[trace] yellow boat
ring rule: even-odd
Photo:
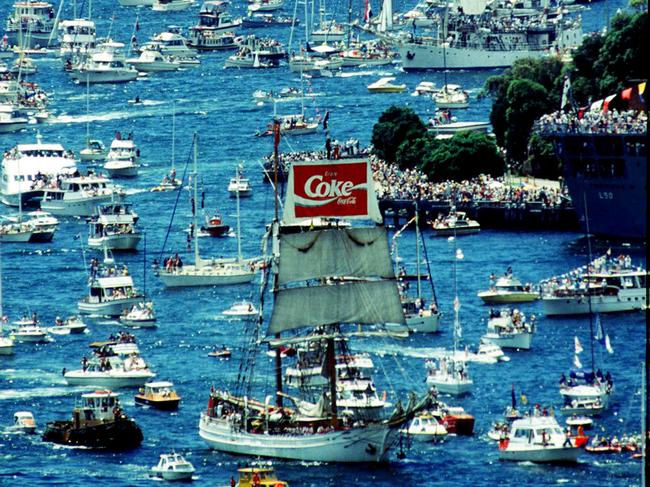
[[[236,487],[289,487],[289,483],[278,479],[273,468],[271,467],[247,467],[238,469],[239,479]]]
[[[514,303],[531,302],[539,299],[539,293],[529,285],[523,286],[519,279],[511,275],[507,275],[499,278],[491,289],[476,294],[487,304],[503,304]]]

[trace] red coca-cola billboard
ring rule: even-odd
[[[334,217],[368,217],[368,194],[370,181],[367,161],[362,161],[339,163],[329,162],[324,164],[293,165],[293,198],[295,218]]]

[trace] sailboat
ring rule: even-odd
[[[159,185],[151,189],[152,192],[157,192],[174,191],[180,188],[182,184],[182,181],[176,178],[175,159],[175,130],[176,124],[175,105],[174,107],[172,117],[172,134],[171,157],[171,165],[169,174],[165,176]]]
[[[192,202],[193,226],[190,235],[194,237],[194,264],[186,265],[178,265],[179,261],[175,258],[168,258],[166,264],[159,272],[159,277],[165,286],[172,287],[225,285],[248,283],[252,281],[256,272],[259,261],[258,259],[243,259],[241,252],[240,219],[239,197],[237,197],[237,232],[238,254],[236,258],[202,259],[199,253],[199,240],[197,235],[192,235],[199,228],[197,218],[198,210],[196,206],[198,199],[198,135],[194,136],[194,170],[192,175],[194,190],[194,196]]]
[[[200,414],[199,435],[212,449],[246,455],[324,462],[378,462],[387,460],[390,447],[396,443],[399,431],[416,413],[432,404],[428,394],[418,400],[413,393],[405,407],[398,401],[394,411],[388,418],[351,419],[343,412],[344,406],[338,404],[337,357],[341,350],[347,351],[347,326],[404,321],[388,247],[387,235],[384,226],[324,229],[297,233],[285,233],[278,217],[276,190],[276,216],[270,230],[273,246],[272,269],[265,269],[261,295],[270,284],[274,295],[274,304],[265,340],[276,351],[275,364],[276,396],[269,395],[262,401],[247,396],[255,371],[252,365],[258,343],[255,335],[248,351],[250,362],[245,379],[238,382],[234,392],[211,390],[206,409]],[[381,222],[368,161],[353,160],[344,162],[322,161],[292,164],[282,224],[309,217],[348,218],[363,218]],[[327,383],[317,404],[291,397],[296,408],[283,406],[281,348],[300,344],[306,347],[320,347],[324,357],[323,370]],[[343,194],[333,199],[313,194],[303,186],[307,180],[319,180],[322,188],[331,188],[342,180]]]
[[[613,380],[608,372],[604,376],[600,370],[595,368],[594,349],[594,340],[596,339],[612,354],[612,350],[609,341],[609,337],[605,335],[598,314],[596,318],[597,336],[594,336],[594,315],[592,307],[592,294],[586,294],[589,308],[590,349],[591,371],[583,371],[579,355],[583,350],[578,338],[574,338],[575,346],[574,363],[575,369],[571,370],[568,379],[563,374],[560,380],[560,393],[564,399],[565,406],[571,407],[584,406],[600,409],[607,408],[610,396],[614,388]],[[585,197],[584,202],[589,264],[593,263],[589,226],[589,216]],[[587,282],[590,282],[588,264],[587,269]]]
[[[90,138],[90,127],[89,88],[90,84],[89,79],[89,74],[86,78],[86,146],[80,151],[79,156],[81,161],[86,162],[105,161],[108,152],[101,140]]]
[[[454,244],[453,276],[454,288],[454,328],[453,355],[446,357],[440,358],[437,364],[432,359],[426,362],[428,370],[427,384],[436,387],[439,392],[457,396],[464,395],[470,393],[473,386],[473,381],[469,376],[467,363],[461,359],[458,353],[458,345],[461,334],[461,327],[459,317],[460,302],[458,297],[457,290],[456,261],[464,257],[461,250],[456,245],[456,240],[454,236],[453,240]]]
[[[11,339],[4,336],[1,332],[3,331],[4,325],[8,320],[4,313],[2,301],[2,247],[0,242],[0,355],[9,355],[13,354],[14,346],[14,341]]]

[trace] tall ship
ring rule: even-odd
[[[13,4],[13,11],[6,22],[5,31],[9,45],[17,46],[25,49],[44,48],[58,43],[56,35],[51,35],[56,26],[54,8],[52,4],[44,1],[26,0],[18,1]]]
[[[44,190],[48,183],[60,176],[71,175],[77,171],[75,158],[71,152],[65,150],[61,144],[55,143],[43,143],[39,133],[36,144],[19,144],[4,154],[0,169],[0,196],[2,203],[11,206],[19,206],[18,198],[21,197],[24,204],[43,195]]]
[[[509,67],[517,60],[527,58],[542,58],[552,54],[560,55],[567,50],[579,46],[582,41],[582,28],[580,18],[550,18],[540,12],[529,17],[507,18],[497,18],[485,10],[485,1],[481,8],[463,15],[444,13],[444,20],[433,36],[417,36],[411,33],[406,40],[396,41],[404,70],[447,69],[485,69]]]
[[[557,155],[563,163],[564,180],[572,199],[582,230],[601,236],[622,238],[645,239],[647,234],[647,154],[646,150],[647,118],[644,111],[616,116],[616,130],[611,130],[613,114],[608,114],[601,111],[585,113],[580,121],[575,115],[562,123],[558,114],[545,115],[538,123],[537,130],[545,137],[552,141]]]
[[[308,461],[341,462],[379,462],[387,460],[390,448],[399,441],[399,431],[417,412],[431,405],[431,397],[427,394],[420,398],[411,393],[408,403],[397,402],[394,410],[384,415],[377,412],[362,418],[357,407],[353,417],[347,416],[336,369],[338,356],[351,354],[347,343],[360,327],[390,323],[405,324],[385,228],[380,225],[323,229],[296,233],[283,233],[282,226],[304,218],[361,218],[381,223],[368,161],[354,160],[345,162],[327,161],[292,164],[282,225],[276,216],[270,232],[273,251],[272,265],[265,269],[261,290],[271,289],[274,296],[273,308],[264,339],[275,351],[276,395],[261,401],[252,399],[247,392],[257,373],[251,365],[244,381],[239,382],[231,392],[211,390],[207,407],[201,414],[199,428],[200,437],[213,449],[231,453]],[[282,347],[298,345],[320,351],[323,372],[327,382],[320,396],[310,397],[301,388],[299,397],[290,397],[295,407],[283,405],[282,378]],[[256,344],[251,346],[246,359],[254,361]],[[256,333],[252,343],[259,344]]]

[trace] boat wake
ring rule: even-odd
[[[87,390],[89,388],[79,387],[36,387],[38,388],[22,389],[10,389],[0,390],[0,401],[9,400],[22,400],[49,397],[60,397],[74,395]]]

